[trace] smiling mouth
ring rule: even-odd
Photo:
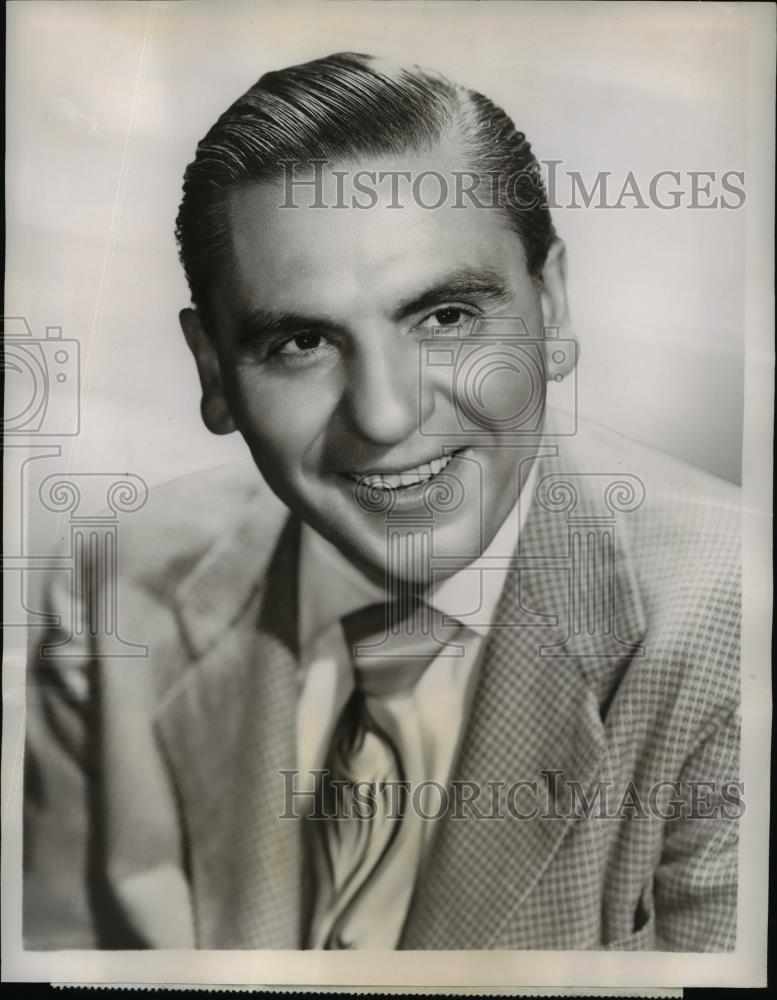
[[[441,458],[395,473],[377,473],[358,476],[349,476],[352,480],[370,488],[375,488],[385,490],[400,490],[428,482],[446,468],[456,453],[451,453]]]

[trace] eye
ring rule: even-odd
[[[436,311],[432,317],[438,326],[452,326],[459,325],[467,315],[462,309],[451,306]]]
[[[303,332],[296,335],[282,345],[278,352],[279,354],[297,356],[315,351],[322,346],[323,338],[321,334],[313,332]]]
[[[427,316],[420,325],[423,328],[445,329],[468,326],[478,314],[473,310],[467,309],[462,306],[454,305],[445,305]]]

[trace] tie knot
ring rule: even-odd
[[[367,695],[388,695],[410,691],[430,664],[447,644],[444,633],[452,630],[441,627],[441,616],[430,606],[415,596],[402,601],[391,601],[370,605],[344,617],[342,623],[345,636],[353,662],[357,686]]]

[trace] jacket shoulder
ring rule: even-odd
[[[645,664],[634,663],[644,682],[649,668],[651,688],[662,689],[679,703],[689,701],[696,711],[710,712],[713,725],[736,708],[739,698],[739,676],[741,609],[741,512],[739,487],[695,466],[614,433],[594,427],[578,459],[593,469],[635,477],[641,487],[642,501],[617,519],[615,544],[634,579],[645,622]]]
[[[575,471],[580,475],[591,474],[591,484],[598,477],[614,483],[621,477],[629,477],[636,494],[634,504],[627,503],[623,527],[635,541],[649,540],[652,549],[662,550],[665,558],[678,563],[690,555],[704,555],[698,546],[711,531],[717,540],[717,561],[725,565],[730,554],[730,545],[738,546],[740,534],[740,487],[687,462],[597,425],[585,425],[573,445]],[[589,492],[597,488],[589,484]]]
[[[121,578],[153,592],[169,593],[172,585],[185,578],[214,546],[229,539],[246,519],[260,522],[268,540],[280,530],[286,509],[271,491],[252,462],[239,462],[190,473],[151,488],[143,508],[120,521],[118,542]]]

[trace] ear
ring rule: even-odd
[[[571,335],[567,293],[567,264],[566,247],[562,240],[556,238],[550,248],[543,269],[541,279],[541,300],[545,333],[544,349],[547,375],[548,379],[559,381],[573,370],[577,361],[578,347],[575,338]]]
[[[186,308],[179,313],[180,324],[188,345],[195,359],[202,389],[201,414],[206,427],[214,434],[225,434],[233,432],[236,428],[228,407],[223,385],[217,349],[212,338],[204,328],[201,317],[196,309]]]

